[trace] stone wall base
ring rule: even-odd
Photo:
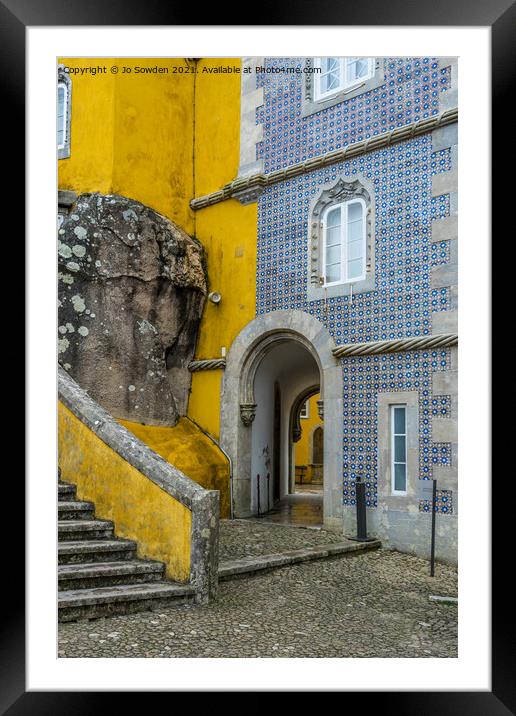
[[[368,536],[380,538],[383,548],[391,549],[425,558],[430,558],[431,526],[431,514],[427,513],[374,509],[367,509],[367,526]],[[436,514],[436,547],[435,552],[436,560],[456,565],[458,560],[457,539],[457,517],[453,515]],[[347,537],[356,535],[356,508],[344,506],[341,528]]]

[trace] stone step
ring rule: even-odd
[[[58,485],[58,501],[63,501],[74,500],[76,496],[76,486],[71,484],[59,482]]]
[[[94,540],[106,538],[113,539],[114,525],[112,521],[102,520],[58,520],[58,537],[59,541],[79,540],[81,539],[88,540]]]
[[[94,519],[94,511],[95,507],[93,503],[84,501],[58,501],[58,520],[90,520]]]
[[[135,541],[120,539],[104,540],[83,539],[58,542],[58,564],[65,564],[96,563],[131,560],[135,557],[137,545]]]
[[[128,560],[124,561],[117,561],[59,565],[58,570],[58,584],[59,590],[74,590],[116,585],[154,582],[163,580],[165,570],[165,566],[162,562],[147,560]]]
[[[89,619],[159,609],[192,601],[194,597],[194,589],[189,585],[170,582],[128,584],[86,589],[59,591],[58,596],[58,617],[61,622],[82,619]]]
[[[266,555],[254,556],[220,562],[218,572],[219,580],[226,580],[255,572],[264,571],[312,560],[348,555],[379,548],[382,543],[378,540],[373,540],[369,542],[360,542],[348,540],[341,542],[304,548]]]

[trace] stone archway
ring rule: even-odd
[[[342,440],[343,384],[342,368],[331,352],[335,345],[328,331],[317,319],[301,311],[277,311],[257,317],[246,326],[235,339],[228,353],[222,386],[221,405],[221,429],[220,444],[232,459],[232,502],[235,517],[246,517],[252,515],[252,480],[251,461],[253,424],[259,398],[255,394],[255,379],[261,363],[272,350],[283,344],[302,346],[312,357],[318,368],[321,399],[321,411],[324,415],[325,424],[324,439],[324,522],[329,526],[341,528],[342,510]],[[290,441],[290,433],[285,438]]]

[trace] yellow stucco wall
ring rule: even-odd
[[[199,428],[187,418],[181,418],[175,427],[161,427],[144,425],[122,420],[118,421],[152,449],[181,471],[188,477],[207,489],[220,491],[220,516],[227,519],[230,515],[229,464],[227,459],[217,446],[205,436]]]
[[[309,466],[311,459],[311,442],[314,429],[318,426],[324,427],[324,423],[319,417],[317,409],[317,401],[320,400],[320,394],[316,394],[309,399],[309,418],[300,420],[302,431],[301,439],[295,445],[295,465],[304,465]],[[308,468],[306,476],[310,480],[310,469]]]
[[[58,160],[58,188],[84,192],[116,193],[141,201],[176,222],[189,233],[194,233],[193,214],[189,207],[193,189],[194,74],[174,71],[189,66],[182,58],[165,59],[60,58],[59,62],[71,68],[107,67],[108,73],[92,75],[87,73],[71,75],[72,89],[71,118],[71,152],[69,158]],[[157,65],[169,69],[165,74],[136,72],[136,68],[150,68]],[[114,65],[120,70],[113,75],[108,69]],[[132,72],[124,72],[123,67],[129,68]]]
[[[241,67],[240,58],[201,58],[198,63],[196,78],[195,109],[195,195],[199,196],[218,190],[225,184],[230,182],[236,178],[239,164],[240,106],[240,95],[241,75],[228,73],[212,73],[207,70],[233,65]]]
[[[240,74],[208,73],[204,69],[241,64],[239,58],[203,58],[197,61],[197,73],[173,71],[189,68],[185,59],[109,59],[60,58],[59,62],[72,68],[85,68],[99,65],[108,67],[107,74],[72,74],[71,135],[71,157],[58,162],[59,188],[83,192],[117,193],[142,201],[166,216],[200,240],[205,247],[210,291],[220,291],[223,300],[217,306],[208,301],[202,318],[195,358],[219,358],[224,347],[227,351],[239,331],[255,317],[257,204],[243,206],[235,199],[194,212],[188,207],[191,199],[218,189],[236,178],[239,164],[240,140]],[[218,441],[220,433],[220,387],[222,370],[193,374],[188,416]],[[156,66],[169,68],[166,74],[135,73],[135,68]],[[109,71],[111,64],[120,68],[116,75]],[[123,67],[131,68],[131,73],[123,72]]]
[[[228,351],[234,339],[246,324],[254,318],[256,313],[256,263],[257,203],[242,206],[237,200],[232,199],[195,212],[196,234],[206,249],[210,291],[217,291],[223,296],[218,306],[208,301],[203,315],[195,358],[202,359],[221,357],[223,347]],[[202,68],[228,65],[241,64],[239,59],[202,59],[199,64],[196,88],[195,190],[198,196],[217,190],[237,177],[240,154],[240,74],[202,74]],[[188,416],[217,440],[220,434],[220,390],[222,370],[193,373]]]
[[[110,73],[106,75],[71,75],[72,90],[71,97],[71,157],[58,161],[58,185],[60,189],[71,189],[79,193],[96,191],[109,194],[112,190],[112,179],[114,148],[114,131],[115,75]],[[71,68],[79,68],[91,64],[92,60],[70,59],[60,59],[59,62]]]
[[[197,211],[197,235],[206,249],[210,290],[218,291],[222,297],[220,304],[214,304],[208,301],[202,318],[195,359],[220,358],[223,347],[228,351],[234,339],[246,324],[255,317],[256,243],[257,205],[242,206],[234,199]],[[188,416],[218,440],[220,432],[220,382],[222,377],[220,369],[216,375],[209,375],[215,371],[193,373]]]
[[[96,508],[96,516],[101,519],[113,520],[115,524],[115,534],[119,537],[137,540],[139,557],[159,560],[166,563],[166,574],[168,578],[182,582],[189,581],[191,542],[191,511],[169,495],[127,462],[101,440],[66,407],[58,403],[58,456],[63,480],[77,485],[77,494],[80,499],[94,501]]]

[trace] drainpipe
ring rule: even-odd
[[[234,519],[233,491],[233,464],[232,460],[230,456],[213,437],[209,434],[200,426],[195,422],[189,418],[186,418],[189,420],[196,425],[196,426],[210,441],[216,445],[228,460],[229,464],[230,472],[230,519]]]

